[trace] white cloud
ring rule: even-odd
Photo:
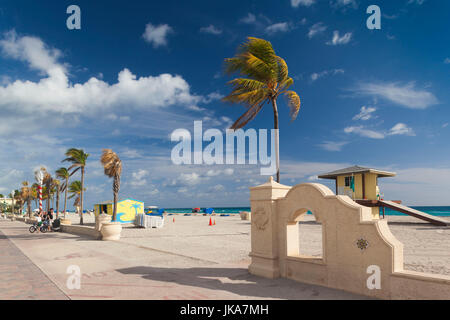
[[[13,30],[4,34],[4,38],[0,40],[0,46],[4,54],[9,57],[28,63],[31,68],[46,74],[52,75],[56,77],[66,73],[65,67],[57,62],[57,61],[62,55],[60,50],[54,48],[50,48],[39,38],[27,36],[18,37],[16,32]]]
[[[141,180],[145,177],[148,176],[149,172],[147,170],[141,169],[136,172],[133,172],[132,175],[133,179]]]
[[[354,133],[360,135],[360,136],[375,139],[382,139],[386,138],[384,133],[373,130],[367,129],[363,126],[349,126],[351,127],[346,127],[344,130],[345,133]]]
[[[355,0],[337,0],[333,2],[332,1],[332,6],[337,7],[345,7],[352,6],[353,8],[357,8],[357,4]]]
[[[223,171],[225,175],[233,175],[234,171],[234,169],[230,168],[228,168]]]
[[[413,109],[425,109],[440,102],[438,100],[431,92],[424,90],[415,88],[414,81],[404,85],[390,82],[392,83],[360,83],[357,88],[351,90],[359,94],[380,97],[402,106]]]
[[[391,179],[380,179],[380,190],[384,193],[386,198],[391,199],[401,199],[404,204],[409,205],[448,205],[448,190],[450,190],[450,168],[430,165],[429,167],[404,168],[403,165],[400,169],[396,170],[397,176]]]
[[[312,176],[317,176],[323,173],[332,171],[343,168],[348,167],[353,164],[345,163],[337,163],[315,162],[308,162],[298,161],[284,160],[282,166],[283,173],[282,175],[283,179],[293,179],[297,180],[296,183],[300,183],[299,179],[300,180],[306,180]],[[321,183],[326,183],[327,180],[321,179]]]
[[[215,35],[219,35],[222,34],[222,30],[218,28],[211,24],[207,27],[204,27],[200,28],[200,32],[202,33],[206,33]]]
[[[339,35],[339,31],[337,31],[337,30],[333,32],[333,36],[332,40],[327,42],[326,44],[331,45],[341,45],[349,43],[352,37],[352,32],[346,33],[342,36]]]
[[[170,26],[166,24],[162,24],[157,26],[155,26],[150,23],[149,22],[146,26],[144,34],[142,35],[145,40],[147,42],[152,44],[154,48],[156,48],[167,45],[167,38],[169,34],[173,32],[173,30]]]
[[[14,187],[14,189],[19,189],[20,184],[24,176],[24,172],[22,170],[12,169],[3,169],[5,170],[0,170],[0,182],[1,192],[4,193],[10,193]],[[43,166],[39,166],[37,169]]]
[[[318,145],[321,148],[327,151],[335,152],[340,151],[341,151],[344,146],[348,144],[348,142],[338,142],[330,141],[326,141]]]
[[[315,0],[291,0],[291,3],[292,7],[299,7],[300,5],[308,7],[314,4],[315,2]]]
[[[363,126],[354,126],[346,127],[344,130],[345,133],[352,133],[357,134],[363,137],[374,139],[383,139],[388,136],[395,135],[400,135],[415,136],[413,129],[402,123],[398,123],[389,130],[387,131],[378,131],[367,128]]]
[[[230,168],[226,168],[228,169],[220,170],[216,170],[212,169],[207,171],[206,174],[206,176],[210,177],[222,175],[232,175],[234,173],[234,169]]]
[[[377,110],[375,107],[368,107],[362,106],[360,110],[360,113],[354,116],[353,119],[354,120],[361,120],[365,121],[370,119],[374,116],[371,114]]]
[[[147,184],[147,180],[144,178],[147,177],[149,174],[148,170],[140,169],[139,170],[132,173],[132,178],[129,184],[133,187],[136,188],[145,186]]]
[[[409,4],[414,4],[421,5],[427,0],[409,0],[408,3]]]
[[[214,186],[213,185],[212,190],[213,190],[217,192],[218,191],[224,191],[225,189],[225,187],[223,185],[219,184]]]
[[[450,58],[446,58],[444,61],[445,64],[450,64]]]
[[[132,159],[141,158],[142,156],[140,152],[134,149],[125,149],[124,151],[120,152],[120,156],[122,156],[126,158]]]
[[[307,34],[310,39],[319,34],[323,33],[328,28],[321,22],[320,22],[313,25],[309,28],[309,30],[308,34]]]
[[[403,135],[414,136],[415,134],[413,130],[405,124],[403,123],[399,123],[390,129],[388,135]]]
[[[172,105],[194,106],[198,103],[207,103],[217,98],[217,96],[200,97],[191,94],[189,84],[179,75],[162,74],[157,76],[144,76],[139,78],[126,68],[119,72],[117,83],[111,84],[93,77],[84,83],[73,83],[69,80],[66,66],[57,60],[60,55],[59,50],[50,48],[37,37],[18,37],[15,32],[8,32],[0,42],[0,48],[6,57],[26,62],[32,68],[46,75],[37,82],[17,80],[0,86],[0,108],[5,112],[16,115],[14,122],[23,121],[30,123],[33,117],[51,112],[55,115],[81,115],[86,116],[120,107],[124,105],[133,108],[140,108],[144,110],[151,108],[162,108]],[[128,115],[118,118],[124,121],[129,120]],[[74,123],[77,119],[73,119],[70,123]],[[118,117],[114,114],[109,117]]]
[[[266,33],[271,34],[273,34],[281,32],[286,32],[290,30],[289,24],[286,22],[282,22],[280,23],[276,23],[269,26],[265,28]]]
[[[190,172],[192,173],[181,173],[177,178],[165,183],[164,185],[167,186],[184,187],[189,186],[193,186],[199,184],[202,180],[207,178],[202,178],[199,174],[195,172]]]
[[[252,24],[256,22],[256,16],[254,14],[250,13],[248,13],[248,15],[240,20],[240,22],[247,24]]]
[[[319,79],[320,78],[330,75],[342,74],[345,73],[345,70],[341,69],[334,69],[332,70],[325,70],[321,72],[311,74],[311,81],[315,81]]]

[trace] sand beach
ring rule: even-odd
[[[195,258],[223,263],[251,263],[248,255],[250,251],[250,233],[251,225],[249,221],[242,221],[238,215],[223,216],[217,215],[212,217],[216,222],[215,226],[209,226],[209,217],[201,214],[186,216],[182,213],[165,216],[165,224],[163,228],[155,229],[143,229],[128,225],[124,226],[121,241],[131,244],[150,247],[159,250],[182,255],[188,255]],[[396,238],[404,244],[404,268],[408,270],[445,275],[450,275],[450,228],[434,226],[430,224],[409,216],[385,216],[391,231]],[[321,227],[311,215],[306,215],[300,224],[299,240],[305,254],[316,256],[321,254]],[[85,215],[85,225],[94,225],[95,221],[94,217],[90,215]],[[79,217],[74,214],[69,214],[73,224],[79,224]],[[450,216],[443,218],[450,220]]]

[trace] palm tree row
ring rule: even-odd
[[[64,192],[64,218],[66,217],[67,207],[67,199],[74,199],[73,206],[77,208],[80,216],[80,224],[83,225],[83,208],[84,192],[86,189],[84,185],[86,165],[89,154],[84,152],[82,149],[70,148],[65,153],[66,158],[61,162],[68,162],[71,164],[68,168],[62,167],[55,171],[55,178],[43,167],[39,169],[43,174],[42,200],[46,200],[46,210],[49,210],[52,202],[56,193],[56,215],[59,216],[60,193]],[[122,162],[115,152],[110,149],[104,149],[100,161],[104,168],[105,175],[113,179],[113,188],[114,204],[112,221],[116,221],[117,215],[117,207],[118,195],[120,188],[120,178],[122,170]],[[21,212],[25,203],[27,204],[27,213],[31,218],[31,204],[34,199],[37,205],[39,184],[35,183],[30,187],[29,182],[24,180],[20,191],[15,189],[14,194],[9,194],[12,201],[12,212],[15,213],[16,206]],[[70,178],[77,172],[81,172],[80,180],[76,180],[69,183]]]

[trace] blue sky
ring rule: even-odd
[[[285,102],[280,100],[280,143],[282,183],[290,185],[305,182],[316,182],[317,174],[355,164],[395,171],[399,176],[379,181],[386,198],[403,200],[410,205],[449,205],[450,173],[448,141],[450,137],[450,40],[448,30],[449,2],[424,0],[371,1],[355,0],[205,1],[78,1],[5,1],[0,2],[0,144],[0,193],[7,193],[25,180],[33,181],[33,170],[42,164],[52,171],[63,165],[64,151],[70,147],[82,148],[90,154],[86,177],[87,207],[111,198],[111,181],[104,176],[99,160],[102,148],[113,148],[124,162],[121,196],[141,199],[148,205],[168,207],[219,206],[248,206],[248,188],[266,181],[255,165],[235,166],[207,165],[175,166],[169,158],[175,143],[170,141],[170,133],[177,128],[192,129],[194,120],[203,120],[204,127],[224,130],[244,111],[244,107],[224,104],[219,99],[230,91],[225,82],[231,79],[222,73],[223,59],[234,55],[237,47],[250,35],[271,41],[277,53],[285,59],[295,83],[293,87],[301,97],[302,107],[297,120],[291,123]],[[381,30],[368,30],[366,8],[372,4],[379,5],[382,13]],[[81,7],[81,30],[68,30],[66,9],[71,3]],[[271,128],[273,124],[272,108],[265,108],[248,128]]]

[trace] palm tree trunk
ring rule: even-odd
[[[60,217],[59,216],[59,196],[60,198],[59,191],[59,185],[57,185],[56,188],[57,188],[56,193],[56,218]]]
[[[48,212],[50,208],[50,191],[48,187],[47,188],[47,199],[46,203],[47,201],[47,206],[46,211]]]
[[[31,199],[29,196],[27,199],[27,209],[29,218],[31,218]]]
[[[117,211],[117,199],[118,195],[117,192],[113,192],[113,199],[114,197],[113,204],[113,213],[112,220],[113,222],[116,221]]]
[[[67,201],[68,185],[68,178],[66,178],[66,185],[65,194],[64,209],[64,220],[66,217],[66,209]]]
[[[80,225],[83,225],[83,198],[84,180],[84,167],[81,167],[81,184],[80,201]]]
[[[274,119],[275,139],[275,143],[276,163],[276,180],[279,184],[280,182],[280,171],[279,150],[279,129],[278,116],[277,103],[275,98],[272,98],[271,100],[273,108],[274,115]]]

